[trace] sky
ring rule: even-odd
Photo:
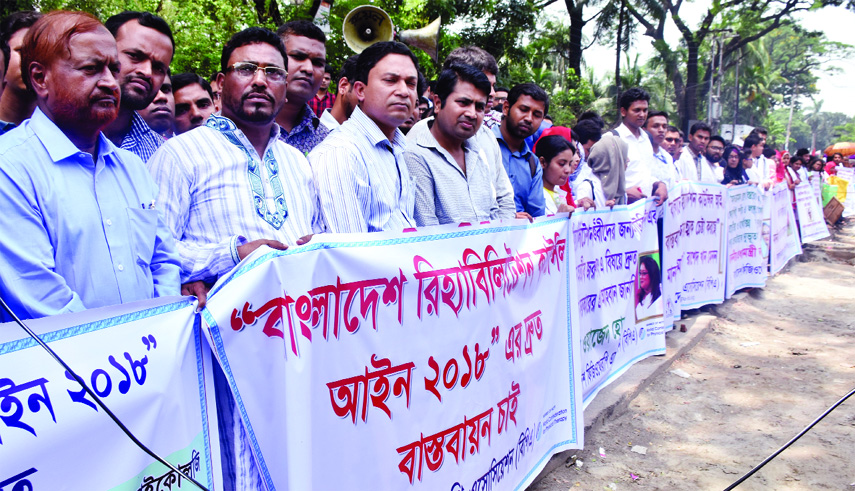
[[[845,60],[831,64],[842,70],[834,76],[819,75],[817,100],[824,100],[822,110],[845,113],[850,116],[855,116],[855,67],[852,60]],[[829,40],[845,43],[855,44],[855,37],[851,34],[855,26],[855,13],[842,7],[827,7],[816,11],[798,13],[796,17],[805,29],[824,31]],[[593,68],[595,74],[599,79],[614,71],[614,48],[609,46],[595,45],[583,52],[586,65]],[[709,3],[703,1],[684,3],[681,15],[690,26],[697,26]],[[640,35],[635,38],[635,44],[630,53],[632,58],[636,53],[640,54],[639,64],[643,64],[656,53],[648,37]],[[680,36],[672,21],[666,27],[666,42],[679,43]],[[546,9],[549,14],[566,19],[563,2],[557,2]],[[593,34],[592,22],[586,28],[585,35],[590,38]],[[801,102],[803,107],[813,107],[809,98],[803,98]]]

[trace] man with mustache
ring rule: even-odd
[[[208,287],[253,251],[263,245],[282,250],[304,241],[300,238],[322,231],[316,189],[308,163],[300,152],[280,139],[280,127],[274,121],[286,98],[287,56],[281,39],[269,29],[253,27],[235,34],[223,49],[218,85],[222,88],[222,112],[209,116],[206,125],[178,135],[164,143],[147,164],[160,188],[158,203],[163,209],[167,225],[174,235],[181,258],[182,292],[196,296],[204,303]]]
[[[164,140],[160,135],[151,129],[137,111],[145,109],[154,100],[167,74],[174,52],[174,43],[171,30],[166,22],[162,18],[147,12],[126,11],[109,18],[105,25],[115,37],[119,53],[120,68],[119,79],[121,90],[121,101],[118,117],[103,130],[113,143],[136,154],[146,163]]]
[[[288,97],[275,120],[280,128],[280,139],[306,154],[316,147],[329,133],[329,129],[321,123],[320,118],[312,110],[308,103],[317,93],[323,79],[326,65],[326,36],[320,28],[310,21],[299,20],[286,23],[279,27],[277,34],[283,39],[288,57]]]
[[[498,141],[502,155],[503,164],[514,189],[514,198],[518,218],[520,212],[525,213],[532,217],[544,216],[545,212],[545,202],[542,187],[542,169],[525,140],[537,130],[548,110],[549,100],[545,91],[534,83],[523,83],[513,87],[509,93],[508,98],[503,104],[503,117],[501,125],[493,127],[493,131]]]
[[[175,102],[171,80],[169,75],[167,75],[157,95],[150,105],[139,113],[153,131],[157,133],[166,140],[172,137],[174,132],[175,118]]]
[[[411,147],[405,154],[409,170],[416,188],[414,217],[418,226],[425,226],[449,223],[477,223],[498,218],[499,208],[493,188],[493,169],[475,137],[482,124],[491,86],[485,74],[477,68],[467,64],[451,64],[440,72],[433,97],[437,113],[432,121],[427,122],[427,131],[412,131],[408,138]]]
[[[328,231],[339,233],[371,232],[403,229],[415,226],[414,216],[414,188],[403,153],[407,148],[406,137],[398,128],[410,115],[416,103],[419,75],[417,59],[405,45],[397,42],[378,42],[368,47],[359,55],[353,87],[360,104],[342,125],[310,153],[309,157],[318,187],[324,223]]]
[[[19,317],[29,319],[179,293],[179,263],[173,239],[155,205],[158,188],[137,156],[114,146],[101,130],[118,116],[119,97],[117,44],[108,30],[89,13],[55,11],[45,15],[34,24],[23,41],[21,52],[22,80],[35,95],[37,106],[32,117],[0,138],[0,223],[6,232],[0,236],[0,294]]]

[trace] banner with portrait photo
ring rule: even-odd
[[[570,218],[575,254],[573,262],[574,278],[579,290],[578,310],[583,370],[580,374],[585,406],[590,403],[599,391],[617,378],[635,363],[650,356],[665,353],[664,323],[671,325],[671,320],[663,318],[662,271],[658,246],[656,217],[658,209],[651,199],[624,206],[618,206],[611,210],[576,211]]]
[[[730,298],[737,290],[749,287],[765,287],[767,274],[768,246],[764,242],[762,231],[765,225],[763,218],[765,197],[757,186],[748,184],[727,188],[727,277],[726,297]]]
[[[666,302],[673,302],[672,314],[675,320],[680,318],[680,311],[723,302],[725,290],[726,259],[724,251],[727,236],[724,232],[726,221],[726,188],[718,184],[707,184],[683,181],[670,191],[665,216],[663,238],[664,249],[665,293]]]
[[[802,243],[810,242],[823,239],[830,235],[822,209],[819,205],[810,183],[803,181],[796,186],[794,192],[795,193],[798,224]]]
[[[187,475],[212,489],[220,473],[216,421],[209,427],[207,380],[211,367],[205,365],[204,342],[199,327],[194,325],[194,302],[182,297],[171,297],[27,321],[28,325],[82,378],[138,439]],[[139,449],[58,363],[16,324],[0,324],[0,489],[12,491],[72,489],[138,491],[161,489],[199,489]]]
[[[566,216],[466,227],[441,226],[413,232],[315,236],[309,244],[284,251],[259,250],[213,288],[203,314],[216,355],[227,378],[263,480],[268,490],[341,489],[498,490],[526,488],[554,453],[583,446],[581,391],[573,383],[579,376],[580,359],[568,312],[575,316],[575,285],[569,271],[573,248]]]
[[[787,263],[791,259],[802,252],[801,246],[792,205],[791,195],[786,182],[782,182],[775,185],[767,195],[771,233],[770,260],[770,271],[772,275],[777,274]]]

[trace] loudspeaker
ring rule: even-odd
[[[437,63],[440,30],[441,24],[441,17],[439,17],[423,28],[417,29],[405,30],[399,33],[397,37],[402,42],[410,46],[416,47],[426,52]]]
[[[346,43],[354,52],[359,53],[372,44],[383,41],[390,41],[394,39],[394,28],[390,16],[382,9],[369,5],[363,5],[351,10],[344,19],[343,28],[343,36]]]

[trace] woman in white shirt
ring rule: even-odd
[[[549,135],[538,139],[535,148],[535,153],[543,170],[542,179],[545,202],[546,214],[553,214],[561,212],[571,212],[575,209],[571,204],[573,199],[567,200],[567,193],[559,188],[567,182],[569,177],[577,167],[580,160],[574,145],[564,137],[559,135]]]
[[[663,315],[662,304],[660,300],[661,294],[661,277],[659,265],[651,255],[639,257],[638,276],[636,283],[636,322],[649,318]]]

